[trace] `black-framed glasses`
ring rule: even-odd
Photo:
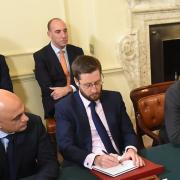
[[[83,88],[88,89],[92,89],[94,87],[99,88],[103,83],[103,81],[101,79],[93,83],[87,83],[81,84],[83,83],[79,83]]]

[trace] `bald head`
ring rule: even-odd
[[[18,96],[13,93],[6,90],[0,89],[0,130],[6,132],[16,132],[24,130],[26,127],[28,118],[27,117],[24,113],[24,105]]]
[[[53,44],[55,46],[60,49],[62,49],[67,45],[68,41],[68,33],[66,23],[62,20],[58,18],[55,18],[51,19],[48,23],[47,28],[48,26],[48,31],[47,33]]]
[[[2,89],[0,89],[0,114],[1,116],[1,111],[3,111],[5,109],[10,109],[14,107],[14,105],[16,105],[18,103],[22,103],[19,97],[13,93],[12,93],[9,91]]]

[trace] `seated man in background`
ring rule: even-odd
[[[39,116],[34,115],[29,113],[24,114],[24,106],[21,100],[15,94],[5,90],[0,89],[0,180],[14,180],[28,176],[35,175],[35,179],[40,180],[55,180],[58,175],[58,165],[55,154],[52,149],[51,145],[47,136],[46,131]]]
[[[5,57],[2,55],[0,55],[0,89],[5,89],[9,91],[13,92],[13,87],[11,79],[9,74],[9,70],[5,60]]]
[[[180,147],[180,81],[176,81],[173,85],[170,86],[166,92],[165,99],[165,120],[163,125],[160,131],[160,136],[164,144],[170,142],[176,145],[179,145]]]
[[[91,169],[93,164],[103,167],[112,167],[119,164],[118,155],[124,152],[122,160],[132,159],[137,166],[143,166],[144,162],[141,157],[137,153],[137,138],[130,120],[127,113],[122,97],[119,92],[102,90],[102,70],[100,62],[96,58],[89,56],[80,56],[72,63],[72,69],[74,76],[74,80],[79,87],[79,91],[69,95],[58,102],[55,106],[55,115],[57,126],[57,142],[59,150],[64,157],[66,163],[75,163]]]
[[[49,21],[47,26],[48,30],[48,35],[51,40],[51,42],[40,50],[35,53],[34,52],[35,68],[35,76],[38,82],[41,89],[42,95],[42,100],[45,114],[45,118],[54,118],[54,105],[57,101],[71,92],[75,91],[75,85],[73,77],[71,70],[71,65],[76,57],[83,54],[83,50],[81,48],[68,44],[68,31],[66,25],[64,21],[58,18],[54,18]]]

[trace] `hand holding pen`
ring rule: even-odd
[[[104,153],[104,154],[114,156],[116,159],[117,157],[117,159],[119,162],[120,164],[122,161],[123,157],[117,154],[115,154],[109,153],[111,154],[108,153],[104,150],[101,151]]]
[[[119,159],[118,161],[117,157],[113,156],[116,154],[112,155],[114,154],[108,154],[107,152],[101,155],[97,155],[94,160],[94,164],[104,168],[108,168],[116,166],[119,164]]]

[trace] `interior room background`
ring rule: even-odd
[[[132,104],[130,100],[129,94],[132,89],[141,85],[145,85],[150,84],[151,80],[150,75],[149,28],[150,24],[166,23],[179,21],[179,0],[166,0],[163,4],[153,0],[99,0],[55,0],[51,1],[37,0],[22,0],[4,1],[0,0],[1,4],[0,9],[0,22],[1,26],[0,31],[0,53],[6,56],[6,57],[14,87],[14,91],[18,94],[25,103],[27,110],[43,117],[43,110],[41,100],[41,95],[39,87],[35,79],[33,71],[34,67],[33,53],[50,42],[47,36],[47,24],[48,20],[54,17],[59,17],[66,21],[69,31],[69,43],[82,47],[85,53],[97,57],[102,63],[104,78],[104,89],[120,91],[124,99],[128,112],[134,124],[134,114]],[[166,9],[173,11],[176,8],[176,12],[168,19],[170,11]]]

